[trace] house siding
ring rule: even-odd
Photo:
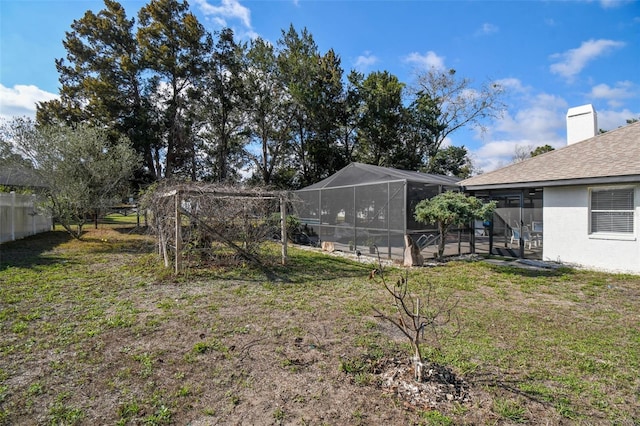
[[[544,188],[544,234],[543,259],[578,265],[589,268],[612,272],[620,272],[640,274],[640,186],[636,185],[634,195],[634,233],[619,238],[614,236],[604,238],[590,235],[589,230],[589,186],[553,187]]]

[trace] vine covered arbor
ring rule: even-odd
[[[268,256],[263,248],[265,241],[279,241],[281,245],[281,264],[287,264],[287,207],[291,202],[289,193],[269,191],[261,188],[243,188],[198,182],[160,185],[147,193],[142,203],[148,210],[152,217],[150,224],[158,239],[158,250],[168,268],[173,262],[176,275],[181,272],[187,262],[200,262],[225,263],[241,261],[248,261],[264,268]]]

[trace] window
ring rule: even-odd
[[[591,189],[591,233],[634,233],[634,188],[624,187],[624,188]]]

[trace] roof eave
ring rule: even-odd
[[[626,175],[624,176],[615,176],[593,177],[554,180],[548,181],[513,182],[511,183],[484,184],[474,185],[462,185],[463,189],[467,191],[510,189],[519,188],[527,189],[532,188],[567,186],[575,186],[594,185],[628,183],[636,183],[640,182],[640,175]]]

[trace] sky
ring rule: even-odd
[[[558,148],[566,145],[566,112],[571,107],[592,104],[596,110],[599,129],[610,130],[625,125],[627,119],[640,119],[640,0],[586,0],[512,1],[352,0],[189,0],[191,10],[209,32],[214,32],[226,27],[232,28],[237,40],[248,41],[258,36],[275,44],[291,24],[300,32],[304,27],[311,33],[322,54],[332,48],[340,58],[345,77],[352,68],[365,74],[376,71],[388,71],[410,87],[415,81],[415,76],[432,68],[447,70],[454,68],[458,77],[469,79],[473,88],[490,81],[498,81],[506,90],[503,100],[507,108],[501,118],[488,122],[484,133],[470,128],[454,132],[446,143],[467,148],[477,169],[486,172],[511,163],[517,151],[547,145]],[[60,86],[54,60],[66,56],[62,42],[74,19],[80,19],[88,9],[96,13],[105,7],[101,0],[0,0],[0,118],[8,119],[14,116],[35,116],[35,103],[57,98]],[[134,17],[147,1],[121,0],[129,18]]]

